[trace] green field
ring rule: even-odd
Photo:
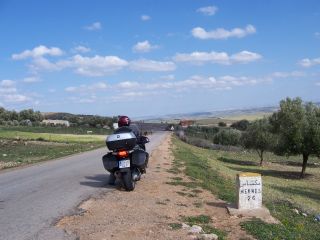
[[[2,128],[0,131],[0,169],[14,167],[61,157],[81,152],[86,151],[105,146],[105,135],[82,135],[68,134],[46,133],[41,133],[26,131],[17,131]]]
[[[263,177],[263,199],[264,203],[269,209],[274,216],[280,220],[282,224],[266,224],[258,220],[254,220],[250,222],[243,223],[242,227],[259,239],[320,239],[319,231],[320,224],[313,220],[314,215],[320,213],[320,172],[319,159],[315,158],[310,159],[307,171],[307,177],[304,179],[299,179],[301,157],[291,157],[289,158],[276,156],[270,153],[266,155],[265,159],[268,163],[262,167],[258,166],[258,154],[247,152],[231,152],[208,150],[195,147],[182,142],[175,137],[173,140],[174,145],[173,149],[175,160],[175,165],[171,171],[178,173],[182,171],[196,181],[191,184],[176,181],[171,184],[191,185],[195,185],[209,190],[220,198],[228,202],[235,202],[235,177],[238,172],[254,172],[261,173]],[[296,214],[291,210],[295,208],[301,212],[308,213],[307,217]]]
[[[90,134],[101,135],[107,135],[109,134],[113,131],[109,129],[100,128],[86,127],[72,127],[52,126],[0,126],[0,131],[4,130],[7,131],[18,131],[22,132],[43,133],[47,133],[68,134],[85,135],[89,132]]]

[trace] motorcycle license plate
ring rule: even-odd
[[[130,166],[130,160],[123,160],[119,161],[119,168],[129,168]]]

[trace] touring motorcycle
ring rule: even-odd
[[[145,150],[145,144],[150,141],[148,137],[142,136],[137,137],[128,127],[123,127],[118,129],[112,134],[108,136],[106,140],[106,144],[110,152],[103,156],[102,160],[105,169],[112,174],[118,179],[121,180],[126,191],[130,191],[134,190],[136,182],[140,180],[143,173],[146,173],[146,169],[148,165],[148,161],[149,155]]]

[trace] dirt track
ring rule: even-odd
[[[62,219],[57,223],[57,226],[64,229],[68,233],[74,234],[82,239],[90,239],[94,240],[101,239],[157,239],[161,240],[170,239],[191,239],[186,230],[182,229],[176,230],[172,230],[169,223],[182,223],[181,216],[194,216],[202,214],[210,216],[214,227],[224,230],[228,233],[228,239],[253,239],[240,229],[239,225],[240,219],[236,217],[230,217],[226,211],[224,202],[215,198],[212,194],[202,189],[195,190],[186,188],[182,186],[175,186],[167,184],[172,177],[177,177],[177,175],[167,172],[171,167],[173,157],[170,150],[171,142],[169,135],[158,148],[152,153],[147,174],[142,179],[137,185],[133,192],[125,192],[118,186],[111,193],[109,192],[97,199],[91,199],[83,203],[80,208],[85,210],[83,214],[74,216],[69,216]],[[184,175],[178,176],[187,179]]]

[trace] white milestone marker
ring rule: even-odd
[[[245,173],[241,173],[237,175],[237,197],[238,195],[237,208],[240,209],[257,209],[262,207],[262,182],[261,175],[256,173],[252,173],[246,172]]]

